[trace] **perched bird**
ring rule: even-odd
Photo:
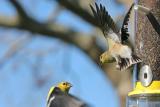
[[[108,45],[108,50],[101,55],[100,58],[101,63],[107,63],[116,61],[117,65],[115,66],[118,67],[121,71],[126,69],[132,65],[138,63],[142,61],[139,57],[134,54],[133,53],[131,47],[127,46],[129,34],[128,31],[128,23],[131,11],[134,5],[133,3],[126,15],[123,22],[122,28],[119,30],[111,17],[108,13],[104,6],[103,7],[101,3],[99,7],[97,4],[98,3],[95,3],[96,9],[93,8],[91,4],[90,6],[95,18],[98,22],[99,26],[103,33],[107,41]]]
[[[71,95],[70,93],[69,95],[69,91],[72,86],[70,83],[66,82],[62,82],[60,83],[56,86],[54,88],[54,86],[50,88],[47,98],[47,106],[45,107],[90,107],[82,101],[76,97]]]

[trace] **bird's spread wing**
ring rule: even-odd
[[[51,101],[50,107],[90,107],[82,101],[77,98],[74,97],[70,95],[62,94],[60,95],[55,95],[55,97],[52,102]]]
[[[54,91],[53,89],[52,92],[50,94],[49,98],[47,102],[47,107],[90,107],[90,106],[81,100],[76,97],[71,95],[67,93],[62,92],[58,87],[54,87]]]
[[[133,3],[127,13],[124,19],[121,30],[121,42],[123,43],[127,40],[128,40],[129,35],[128,30],[128,24],[131,12],[132,8],[134,7],[134,3]]]
[[[117,34],[119,33],[119,31],[115,23],[112,18],[109,14],[107,10],[106,10],[104,6],[103,7],[101,3],[99,7],[97,3],[95,3],[96,8],[95,10],[91,4],[90,6],[96,20],[97,22],[98,20],[98,23],[105,37],[107,37],[108,33],[111,31]]]

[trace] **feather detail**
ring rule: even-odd
[[[119,58],[119,62],[118,63],[120,71],[124,71],[125,70],[132,65],[138,63],[142,62],[142,61],[138,56],[134,55],[131,55],[133,56],[129,59],[130,58]]]
[[[127,40],[128,40],[129,35],[128,30],[128,24],[131,12],[132,8],[134,7],[134,3],[133,3],[127,13],[124,19],[121,30],[121,42],[123,43]]]
[[[98,21],[100,27],[105,37],[107,36],[110,30],[111,30],[115,33],[119,33],[119,31],[114,21],[111,16],[110,16],[108,12],[105,8],[104,5],[103,7],[101,3],[99,7],[97,3],[95,3],[96,9],[93,8],[91,4],[90,6],[96,20],[97,21]]]

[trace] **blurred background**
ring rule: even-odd
[[[127,94],[131,89],[131,72],[122,72],[118,71],[114,68],[114,64],[107,64],[100,67],[99,59],[99,55],[105,51],[107,47],[106,46],[105,40],[94,19],[89,4],[94,5],[95,2],[103,4],[109,12],[119,27],[121,26],[124,16],[132,2],[132,0],[62,0],[1,0],[0,7],[0,93],[1,91],[0,99],[0,107],[46,107],[46,97],[50,87],[62,81],[70,81],[73,85],[70,93],[82,99],[94,107],[125,107],[125,98]]]

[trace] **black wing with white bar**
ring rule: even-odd
[[[128,40],[129,35],[128,28],[128,24],[131,12],[132,8],[134,7],[134,3],[133,3],[125,16],[122,26],[121,31],[121,40],[122,44],[127,40]]]

